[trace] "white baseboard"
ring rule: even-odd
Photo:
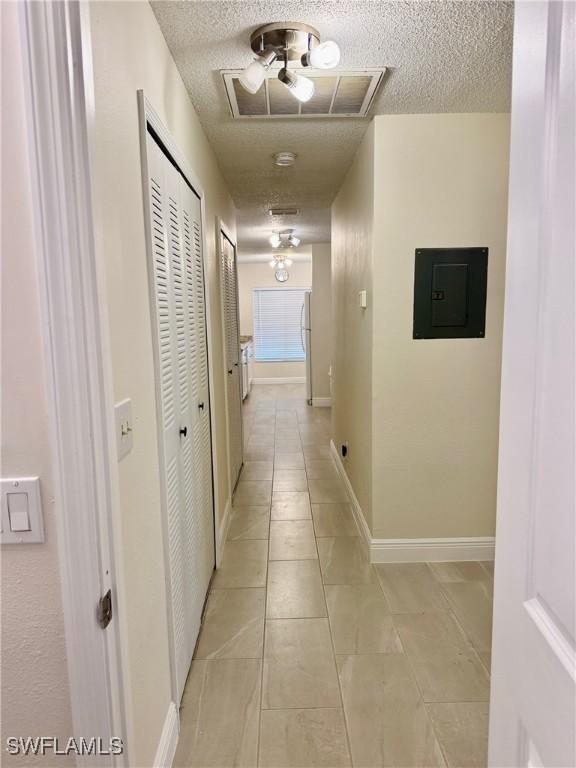
[[[217,531],[216,544],[216,567],[220,567],[224,545],[226,541],[231,520],[232,512],[232,505],[230,497],[226,503],[224,514]]]
[[[417,562],[449,562],[482,560],[487,561],[494,560],[495,537],[487,537],[425,538],[421,539],[377,539],[373,538],[335,445],[331,440],[330,448],[332,458],[348,493],[358,531],[364,542],[372,563]]]
[[[304,377],[256,377],[252,379],[254,384],[302,384],[306,383],[306,378]]]
[[[315,407],[331,407],[332,403],[331,397],[312,397],[312,405]]]
[[[449,562],[482,560],[487,561],[494,560],[495,542],[495,537],[458,537],[445,539],[435,538],[413,539],[372,539],[370,548],[371,562],[376,563],[426,562]]]
[[[179,718],[178,709],[174,701],[170,703],[164,723],[158,746],[154,760],[154,768],[172,768],[178,742],[179,732]]]
[[[331,439],[330,446],[330,451],[333,460],[346,489],[352,508],[356,525],[363,543],[367,551],[370,551],[371,539],[371,534],[360,505],[357,499],[339,454],[333,441]]]

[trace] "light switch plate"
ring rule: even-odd
[[[132,450],[133,444],[132,400],[128,398],[120,402],[115,405],[115,424],[118,458],[119,462]]]
[[[0,480],[1,489],[0,512],[0,544],[17,544],[44,543],[44,534],[39,481],[39,477],[21,477],[19,478],[4,478]]]

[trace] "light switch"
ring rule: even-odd
[[[115,420],[116,436],[118,459],[119,461],[125,457],[132,449],[133,445],[133,432],[132,409],[131,399],[128,398],[120,402],[115,405]]]
[[[16,532],[31,531],[28,503],[28,493],[16,492],[18,493],[7,493],[8,514],[11,532]]]
[[[367,308],[367,291],[362,289],[359,293],[359,304],[360,308]]]
[[[5,544],[19,544],[40,543],[44,542],[44,533],[40,492],[39,477],[20,477],[18,478],[2,479],[0,483],[1,491],[0,516],[1,520],[0,531],[0,543]]]

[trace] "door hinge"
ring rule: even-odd
[[[111,590],[109,589],[105,595],[100,598],[97,611],[97,619],[99,624],[102,629],[105,629],[111,621],[113,612],[112,607],[112,599]]]

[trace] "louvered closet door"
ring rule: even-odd
[[[242,373],[241,369],[239,337],[237,274],[234,246],[222,235],[222,255],[221,259],[222,279],[222,297],[224,308],[224,331],[225,341],[228,414],[230,448],[231,478],[233,488],[238,480],[243,460],[242,442],[241,377]]]
[[[170,605],[173,629],[173,649],[178,700],[180,700],[189,669],[200,625],[202,610],[214,561],[212,494],[212,475],[210,433],[204,437],[206,421],[209,417],[208,398],[204,398],[202,381],[207,379],[204,303],[197,301],[196,250],[201,248],[201,238],[195,245],[194,234],[195,220],[199,220],[199,201],[153,139],[148,135],[149,195],[152,232],[154,295],[158,349],[157,381],[160,388],[164,485],[166,502]],[[204,411],[197,406],[205,399]],[[198,341],[204,333],[204,343]]]
[[[214,567],[214,526],[212,456],[206,318],[205,291],[203,265],[200,200],[180,175],[179,180],[183,227],[184,254],[183,265],[186,299],[189,352],[191,360],[189,368],[189,385],[191,408],[194,413],[190,462],[186,464],[186,472],[190,474],[189,486],[192,492],[187,498],[187,509],[193,509],[193,514],[187,514],[189,537],[194,542],[195,562],[194,575],[198,599],[197,603],[202,608]],[[198,629],[201,616],[201,609],[197,615]]]

